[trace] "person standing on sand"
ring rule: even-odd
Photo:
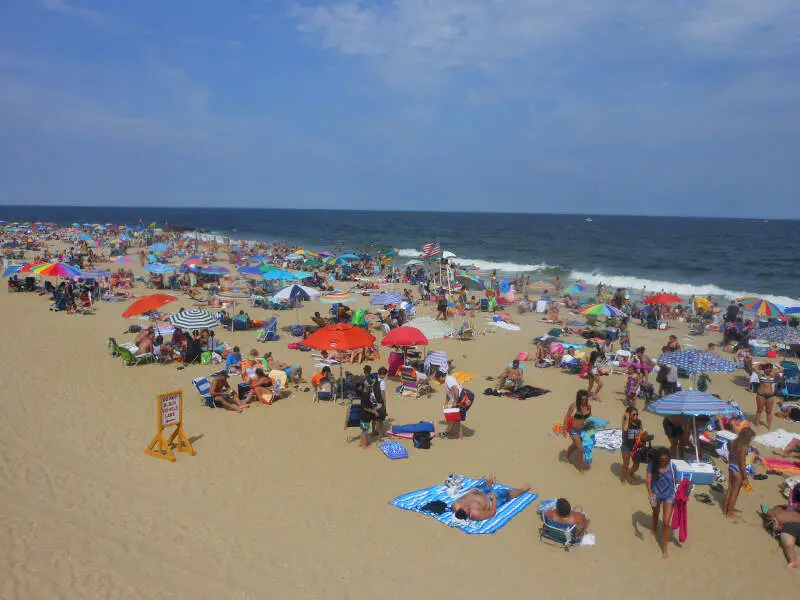
[[[727,492],[724,499],[723,508],[723,513],[726,518],[731,519],[735,519],[735,507],[740,490],[744,487],[746,490],[749,483],[746,470],[746,458],[751,442],[755,436],[755,432],[751,428],[747,427],[741,431],[731,445],[729,455],[729,483]]]
[[[572,453],[577,451],[577,462],[580,473],[584,473],[584,450],[581,435],[585,422],[592,414],[589,402],[589,393],[585,390],[578,390],[575,403],[570,405],[564,419],[563,428],[563,434],[570,437],[571,443],[566,452],[566,460],[570,463]]]
[[[661,446],[656,451],[652,461],[648,464],[646,484],[649,501],[652,509],[652,523],[651,536],[657,537],[659,514],[663,506],[662,535],[660,546],[665,559],[668,555],[668,546],[672,533],[671,525],[676,493],[675,476],[672,468],[669,450]]]
[[[624,415],[622,425],[622,442],[621,451],[623,460],[620,478],[621,484],[625,485],[629,477],[633,477],[636,473],[640,465],[636,455],[637,446],[642,438],[648,434],[643,428],[638,411],[635,407],[628,407]]]

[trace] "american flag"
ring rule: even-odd
[[[441,247],[438,240],[426,243],[422,245],[422,252],[423,256],[428,257],[438,255],[441,251]]]

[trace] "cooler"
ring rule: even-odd
[[[688,462],[680,460],[672,460],[672,466],[676,476],[676,484],[685,479],[689,479],[693,484],[700,485],[712,485],[714,482],[714,472],[713,465],[708,463],[696,462]]]
[[[758,340],[754,340],[749,342],[750,348],[750,352],[752,356],[761,357],[766,357],[769,350],[770,346],[768,342],[763,342]]]
[[[451,408],[444,408],[444,414],[446,422],[460,422],[460,409],[457,407],[453,407]]]

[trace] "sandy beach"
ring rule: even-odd
[[[561,598],[584,594],[605,598],[631,593],[639,598],[660,598],[676,591],[705,598],[790,597],[800,574],[787,568],[778,544],[763,531],[757,506],[781,504],[781,476],[753,482],[754,492],[740,494],[741,523],[725,522],[715,493],[713,506],[689,502],[689,538],[665,560],[650,533],[650,511],[645,485],[619,485],[620,454],[597,450],[591,468],[583,475],[560,458],[569,443],[550,433],[585,380],[527,364],[525,382],[551,390],[549,394],[523,401],[485,396],[481,393],[519,351],[532,351],[531,339],[551,328],[534,314],[514,315],[523,329],[516,333],[487,326],[485,314],[477,313],[475,340],[434,340],[428,348],[446,350],[458,370],[478,374],[467,386],[477,394],[464,441],[436,439],[429,451],[409,449],[410,459],[390,462],[375,445],[360,451],[354,430],[343,430],[344,407],[335,403],[313,403],[311,392],[296,391],[273,406],[256,405],[242,415],[203,407],[190,381],[215,369],[203,366],[149,365],[126,367],[105,347],[109,335],[125,342],[131,320],[120,317],[128,303],[99,303],[94,316],[48,312],[48,300],[33,294],[0,293],[4,340],[0,348],[4,413],[0,426],[0,570],[0,597],[9,599],[148,598],[395,598],[422,596],[435,598],[508,597]],[[566,552],[538,541],[539,518],[533,505],[493,536],[473,536],[387,504],[396,495],[443,482],[449,472],[475,477],[491,474],[511,486],[530,485],[540,498],[565,497],[588,510],[597,545]],[[143,450],[155,432],[155,396],[173,390],[184,390],[184,424],[198,455],[179,454],[174,464],[147,456]],[[437,384],[432,398],[411,399],[389,394],[389,415],[397,424],[440,419],[444,392]],[[287,349],[288,333],[280,341],[256,345],[255,331],[233,332],[218,330],[222,342],[272,352],[279,360],[301,364],[308,380],[313,371],[310,354]],[[656,357],[669,332],[700,348],[720,335],[688,338],[686,323],[676,323],[668,333],[631,326],[631,340]],[[617,424],[622,420],[624,375],[607,376],[593,415]],[[749,416],[754,412],[754,398],[725,374],[716,374],[710,392],[735,398]],[[645,428],[665,444],[661,418],[641,410]],[[312,300],[300,310],[300,323],[308,323],[313,311],[329,308]],[[294,311],[278,312],[281,328],[295,323]],[[776,419],[774,427],[799,432],[799,425]],[[270,316],[270,310],[248,309],[253,319]],[[170,309],[193,306],[184,295]],[[359,296],[353,308],[368,308],[368,298]],[[386,349],[372,368],[386,364]]]

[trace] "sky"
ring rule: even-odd
[[[547,212],[797,218],[800,170],[800,3],[795,0],[366,0],[3,0],[0,4],[0,204],[207,206]]]

